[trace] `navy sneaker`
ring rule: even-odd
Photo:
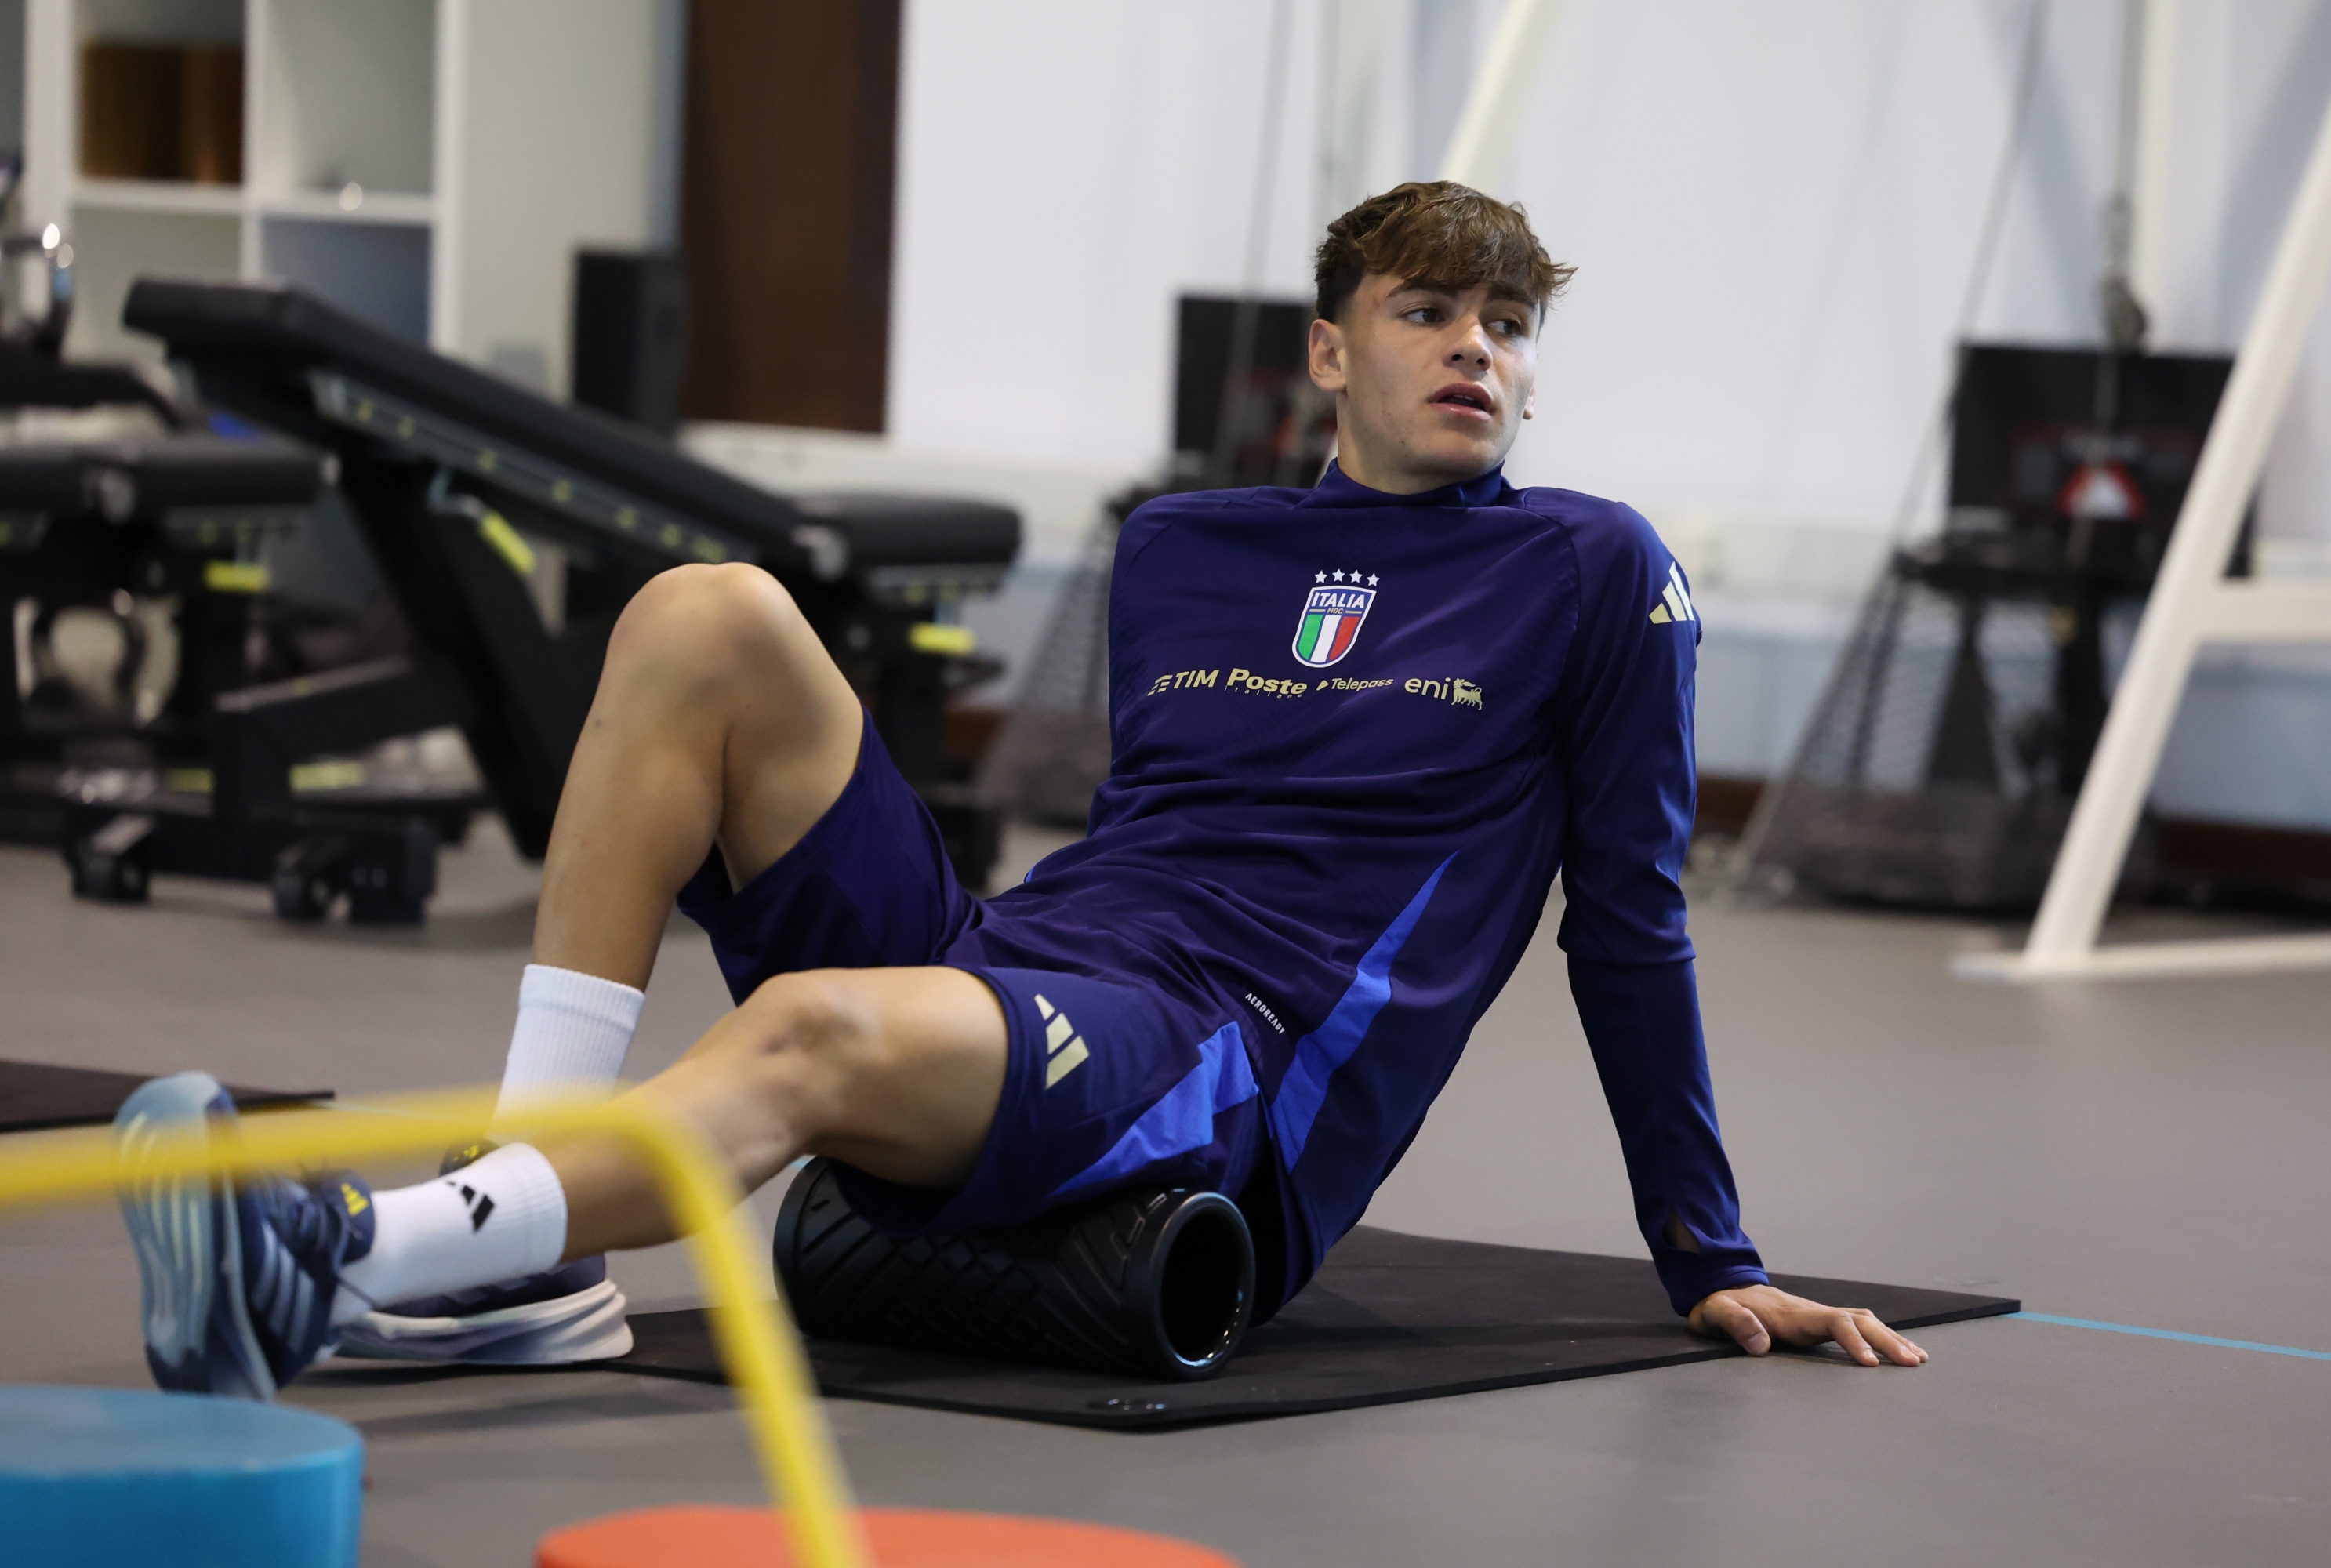
[[[341,1269],[371,1250],[375,1221],[368,1186],[353,1174],[328,1174],[305,1185],[278,1176],[139,1180],[135,1172],[139,1156],[163,1138],[231,1127],[237,1117],[232,1099],[208,1074],[190,1072],[148,1081],[131,1095],[114,1120],[128,1174],[119,1199],[140,1265],[147,1362],[162,1389],[271,1401],[279,1388],[336,1348],[329,1318]]]
[[[501,1365],[565,1364],[620,1357],[633,1349],[626,1299],[608,1277],[604,1256],[577,1259],[519,1278],[423,1298],[387,1304],[351,1319],[343,1328],[342,1354],[358,1357]],[[450,1176],[499,1146],[488,1139],[451,1151],[441,1165],[440,1177]]]

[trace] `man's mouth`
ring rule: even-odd
[[[1443,386],[1429,399],[1432,406],[1472,418],[1489,420],[1494,415],[1494,399],[1484,388],[1473,384],[1460,383]]]

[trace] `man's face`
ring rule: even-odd
[[[1315,319],[1310,329],[1309,372],[1315,383],[1338,399],[1338,464],[1355,481],[1393,493],[1413,493],[1475,477],[1502,461],[1534,408],[1537,318],[1533,305],[1486,282],[1457,293],[1373,272],[1363,278],[1340,323]]]

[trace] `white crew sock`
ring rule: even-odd
[[[523,972],[519,1007],[496,1115],[504,1117],[528,1099],[561,1091],[581,1092],[611,1090],[620,1077],[645,998],[642,990],[575,971],[531,964]]]
[[[436,1181],[375,1193],[376,1222],[373,1247],[365,1257],[345,1267],[331,1316],[335,1327],[369,1310],[456,1290],[491,1285],[547,1270],[559,1263],[565,1246],[568,1215],[563,1189],[547,1160],[531,1145],[517,1144],[493,1150],[472,1164]]]

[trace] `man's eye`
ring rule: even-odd
[[[1404,313],[1406,318],[1423,324],[1435,324],[1441,319],[1441,313],[1433,307],[1419,307]]]

